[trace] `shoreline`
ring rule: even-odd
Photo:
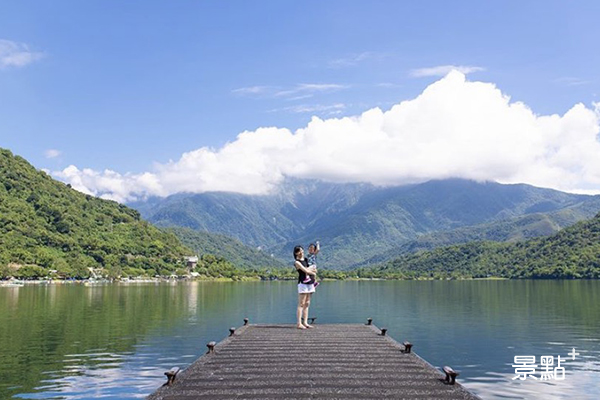
[[[108,280],[100,279],[66,280],[54,279],[30,280],[20,280],[16,279],[6,280],[0,280],[0,287],[14,287],[52,285],[73,285],[96,286],[116,284],[121,285],[146,284],[170,284],[188,282],[260,282],[283,281],[295,281],[295,279],[262,279],[259,277],[241,277],[239,278],[214,277],[210,278],[156,278],[122,279]],[[422,278],[414,279],[384,278],[366,278],[350,277],[341,279],[325,278],[321,281],[499,281],[522,280],[594,280],[592,279],[574,279],[560,278],[552,279],[530,278],[514,279],[499,277],[449,279]]]

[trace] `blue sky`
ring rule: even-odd
[[[536,115],[563,115],[579,102],[592,111],[600,93],[600,55],[598,49],[600,1],[466,1],[458,2],[436,1],[128,1],[56,1],[50,2],[17,1],[0,3],[0,146],[23,156],[37,167],[59,172],[71,165],[96,171],[111,169],[120,174],[143,174],[204,146],[218,152],[227,143],[235,142],[239,133],[266,127],[286,128],[292,132],[307,127],[313,115],[325,120],[358,115],[377,106],[384,112],[400,102],[417,98],[428,86],[443,78],[448,65],[457,67],[470,80],[493,84],[514,102],[523,102]],[[573,189],[595,190],[595,183],[589,180]]]

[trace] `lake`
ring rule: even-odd
[[[296,301],[295,282],[194,282],[87,286],[76,284],[0,287],[0,398],[53,399],[124,399],[143,398],[165,382],[164,372],[174,366],[185,367],[206,351],[206,343],[227,337],[229,327],[242,325],[245,316],[253,323],[294,323]],[[447,364],[460,371],[459,382],[483,399],[596,399],[600,397],[600,281],[482,281],[325,281],[317,290],[311,308],[311,316],[317,316],[317,323],[363,323],[370,317],[376,325],[388,328],[389,335],[399,341],[410,340],[414,345],[413,350],[437,368]],[[541,356],[560,357],[565,373],[564,380],[540,380]],[[514,356],[535,356],[538,379],[515,380]],[[574,347],[576,356],[569,355]]]

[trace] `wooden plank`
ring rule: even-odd
[[[414,353],[404,352],[405,347],[388,336],[382,336],[380,330],[372,325],[348,324],[315,325],[315,329],[299,330],[293,325],[246,325],[236,330],[234,334],[216,345],[213,353],[205,354],[179,375],[173,385],[162,387],[150,396],[149,400],[184,399],[225,399],[229,398],[248,399],[364,399],[369,398],[422,399],[479,399],[459,384],[449,385],[444,382],[444,375]]]

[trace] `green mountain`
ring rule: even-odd
[[[193,250],[196,255],[209,254],[227,259],[237,267],[246,269],[261,268],[277,268],[288,267],[292,264],[287,265],[282,261],[267,253],[261,250],[248,247],[238,240],[224,235],[206,232],[197,231],[187,228],[179,228],[167,228],[166,230],[175,234],[181,241],[184,245]]]
[[[219,233],[236,238],[248,246],[268,249],[302,235],[311,225],[330,214],[336,214],[353,206],[364,193],[373,189],[372,185],[360,184],[340,184],[334,185],[313,181],[291,179],[276,192],[270,195],[248,195],[224,192],[210,192],[199,194],[177,194],[164,199],[152,198],[146,201],[132,203],[128,205],[140,211],[144,218],[161,227],[185,227],[200,231]],[[287,259],[291,253],[291,248],[277,254]]]
[[[571,194],[524,185],[505,185],[489,182],[480,183],[461,179],[438,180],[414,185],[382,188],[367,184],[335,184],[309,180],[289,179],[276,193],[262,196],[251,196],[229,193],[182,194],[130,205],[140,210],[147,219],[160,226],[180,226],[232,236],[250,247],[260,247],[284,260],[289,260],[293,245],[321,241],[320,265],[325,268],[348,269],[374,257],[394,256],[400,246],[415,246],[411,242],[425,239],[429,235],[441,233],[448,237],[436,236],[429,240],[441,245],[481,237],[488,237],[523,238],[551,233],[566,224],[590,217],[600,209],[600,197]],[[526,229],[516,218],[552,213],[570,209],[563,215],[531,222]],[[483,224],[491,225],[461,232],[460,229]],[[494,224],[508,219],[514,220],[504,226]],[[506,231],[496,235],[496,230]]]
[[[120,204],[83,194],[49,177],[46,173],[37,170],[24,159],[13,155],[9,150],[0,149],[0,277],[14,275],[26,278],[47,275],[49,270],[56,270],[58,275],[81,278],[89,275],[89,268],[104,268],[109,275],[168,275],[183,265],[183,257],[192,254],[172,233],[167,233],[140,219],[139,212]]]
[[[600,213],[592,219],[580,222],[549,237],[538,238],[516,243],[475,242],[407,255],[376,267],[359,269],[357,273],[362,276],[418,278],[423,277],[446,278],[485,277],[522,278],[600,278]]]
[[[400,257],[406,254],[435,249],[439,247],[478,241],[515,242],[543,236],[548,236],[579,221],[587,219],[594,215],[600,208],[600,197],[597,196],[576,205],[548,213],[537,213],[494,222],[470,226],[447,231],[436,232],[419,236],[417,239],[405,242],[398,246],[384,253],[375,256],[354,266],[359,267],[377,264]]]

